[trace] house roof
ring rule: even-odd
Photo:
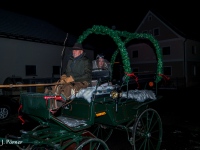
[[[197,27],[197,23],[195,22],[196,20],[188,18],[189,16],[189,15],[184,16],[184,14],[182,14],[183,16],[178,15],[180,14],[173,13],[175,14],[170,14],[164,11],[160,10],[150,9],[148,13],[146,15],[149,13],[153,13],[155,15],[173,30],[180,35],[185,38],[195,40],[200,41],[199,32],[199,27]]]
[[[64,42],[67,37],[67,39],[65,45],[70,46],[71,46],[76,42],[77,38],[77,37],[74,36],[65,32],[49,23],[45,21],[37,19],[23,15],[7,11],[7,10],[0,9],[0,37],[15,38],[15,39],[31,41],[44,43],[60,45],[64,45]]]

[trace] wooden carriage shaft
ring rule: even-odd
[[[22,87],[26,87],[39,86],[50,86],[57,85],[61,85],[61,83],[47,83],[45,84],[12,84],[4,85],[0,85],[0,88],[9,88]]]

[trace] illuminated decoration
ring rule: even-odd
[[[96,116],[97,117],[103,116],[106,115],[106,112],[99,112],[101,113],[97,113]]]
[[[111,90],[110,96],[111,98],[116,99],[119,97],[119,93],[115,90],[113,90],[112,92]]]
[[[155,81],[157,83],[162,79],[161,74],[163,74],[163,69],[162,56],[161,49],[160,49],[158,41],[150,34],[142,33],[132,33],[125,31],[120,31],[111,29],[105,26],[97,25],[95,25],[91,28],[90,28],[83,32],[83,34],[79,36],[79,37],[77,41],[78,43],[82,43],[87,37],[88,35],[93,34],[109,35],[114,41],[117,44],[118,48],[114,53],[112,56],[111,61],[111,66],[113,70],[113,67],[117,54],[120,53],[122,60],[124,71],[126,73],[131,73],[132,71],[130,66],[130,62],[126,47],[125,48],[125,44],[134,39],[148,39],[153,45],[156,51],[157,59],[157,75]],[[124,80],[128,81],[130,77],[126,76],[128,77]],[[125,39],[123,42],[122,39],[119,37],[124,37]],[[111,76],[112,78],[112,75]]]
[[[153,82],[149,82],[149,86],[152,87],[153,87],[154,83]]]

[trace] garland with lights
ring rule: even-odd
[[[111,67],[113,70],[113,66],[117,55],[120,52],[122,58],[123,66],[125,73],[131,73],[132,71],[130,66],[130,62],[127,51],[125,45],[125,44],[134,39],[148,39],[153,45],[156,51],[157,59],[157,75],[155,81],[157,84],[161,79],[163,77],[161,77],[163,70],[162,56],[158,41],[150,34],[142,33],[130,33],[126,31],[122,31],[114,30],[104,26],[99,25],[95,25],[91,28],[90,28],[83,32],[83,34],[79,36],[78,40],[77,41],[78,43],[82,43],[87,37],[89,35],[95,33],[93,34],[109,35],[114,41],[117,44],[118,48],[114,53],[112,56],[111,61]],[[123,42],[122,39],[119,37],[125,37],[125,39]],[[129,79],[129,77],[125,79],[128,81]]]

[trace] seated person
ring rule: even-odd
[[[104,55],[100,54],[98,54],[96,58],[97,59],[92,61],[93,66],[93,70],[97,70],[95,69],[100,70],[107,70],[111,71],[110,64],[104,57]]]
[[[97,59],[92,61],[93,69],[92,67],[93,71],[92,70],[93,74],[93,79],[94,79],[96,80],[96,81],[92,80],[94,81],[92,82],[96,82],[98,81],[95,79],[103,78],[103,77],[108,78],[110,77],[111,73],[111,66],[109,62],[110,61],[107,61],[104,57],[104,55],[100,54],[98,54],[96,58]],[[93,83],[93,85],[96,85],[96,83]]]
[[[80,89],[89,87],[90,86],[92,78],[92,62],[87,56],[86,58],[86,54],[83,48],[81,43],[75,43],[75,44],[72,48],[72,55],[68,61],[66,68],[65,74],[62,75],[59,82],[62,85],[56,85],[52,87],[51,88],[51,89],[46,88],[45,91],[45,93],[52,93],[56,95],[60,95],[66,100],[70,100],[71,97],[73,93],[77,93]]]

